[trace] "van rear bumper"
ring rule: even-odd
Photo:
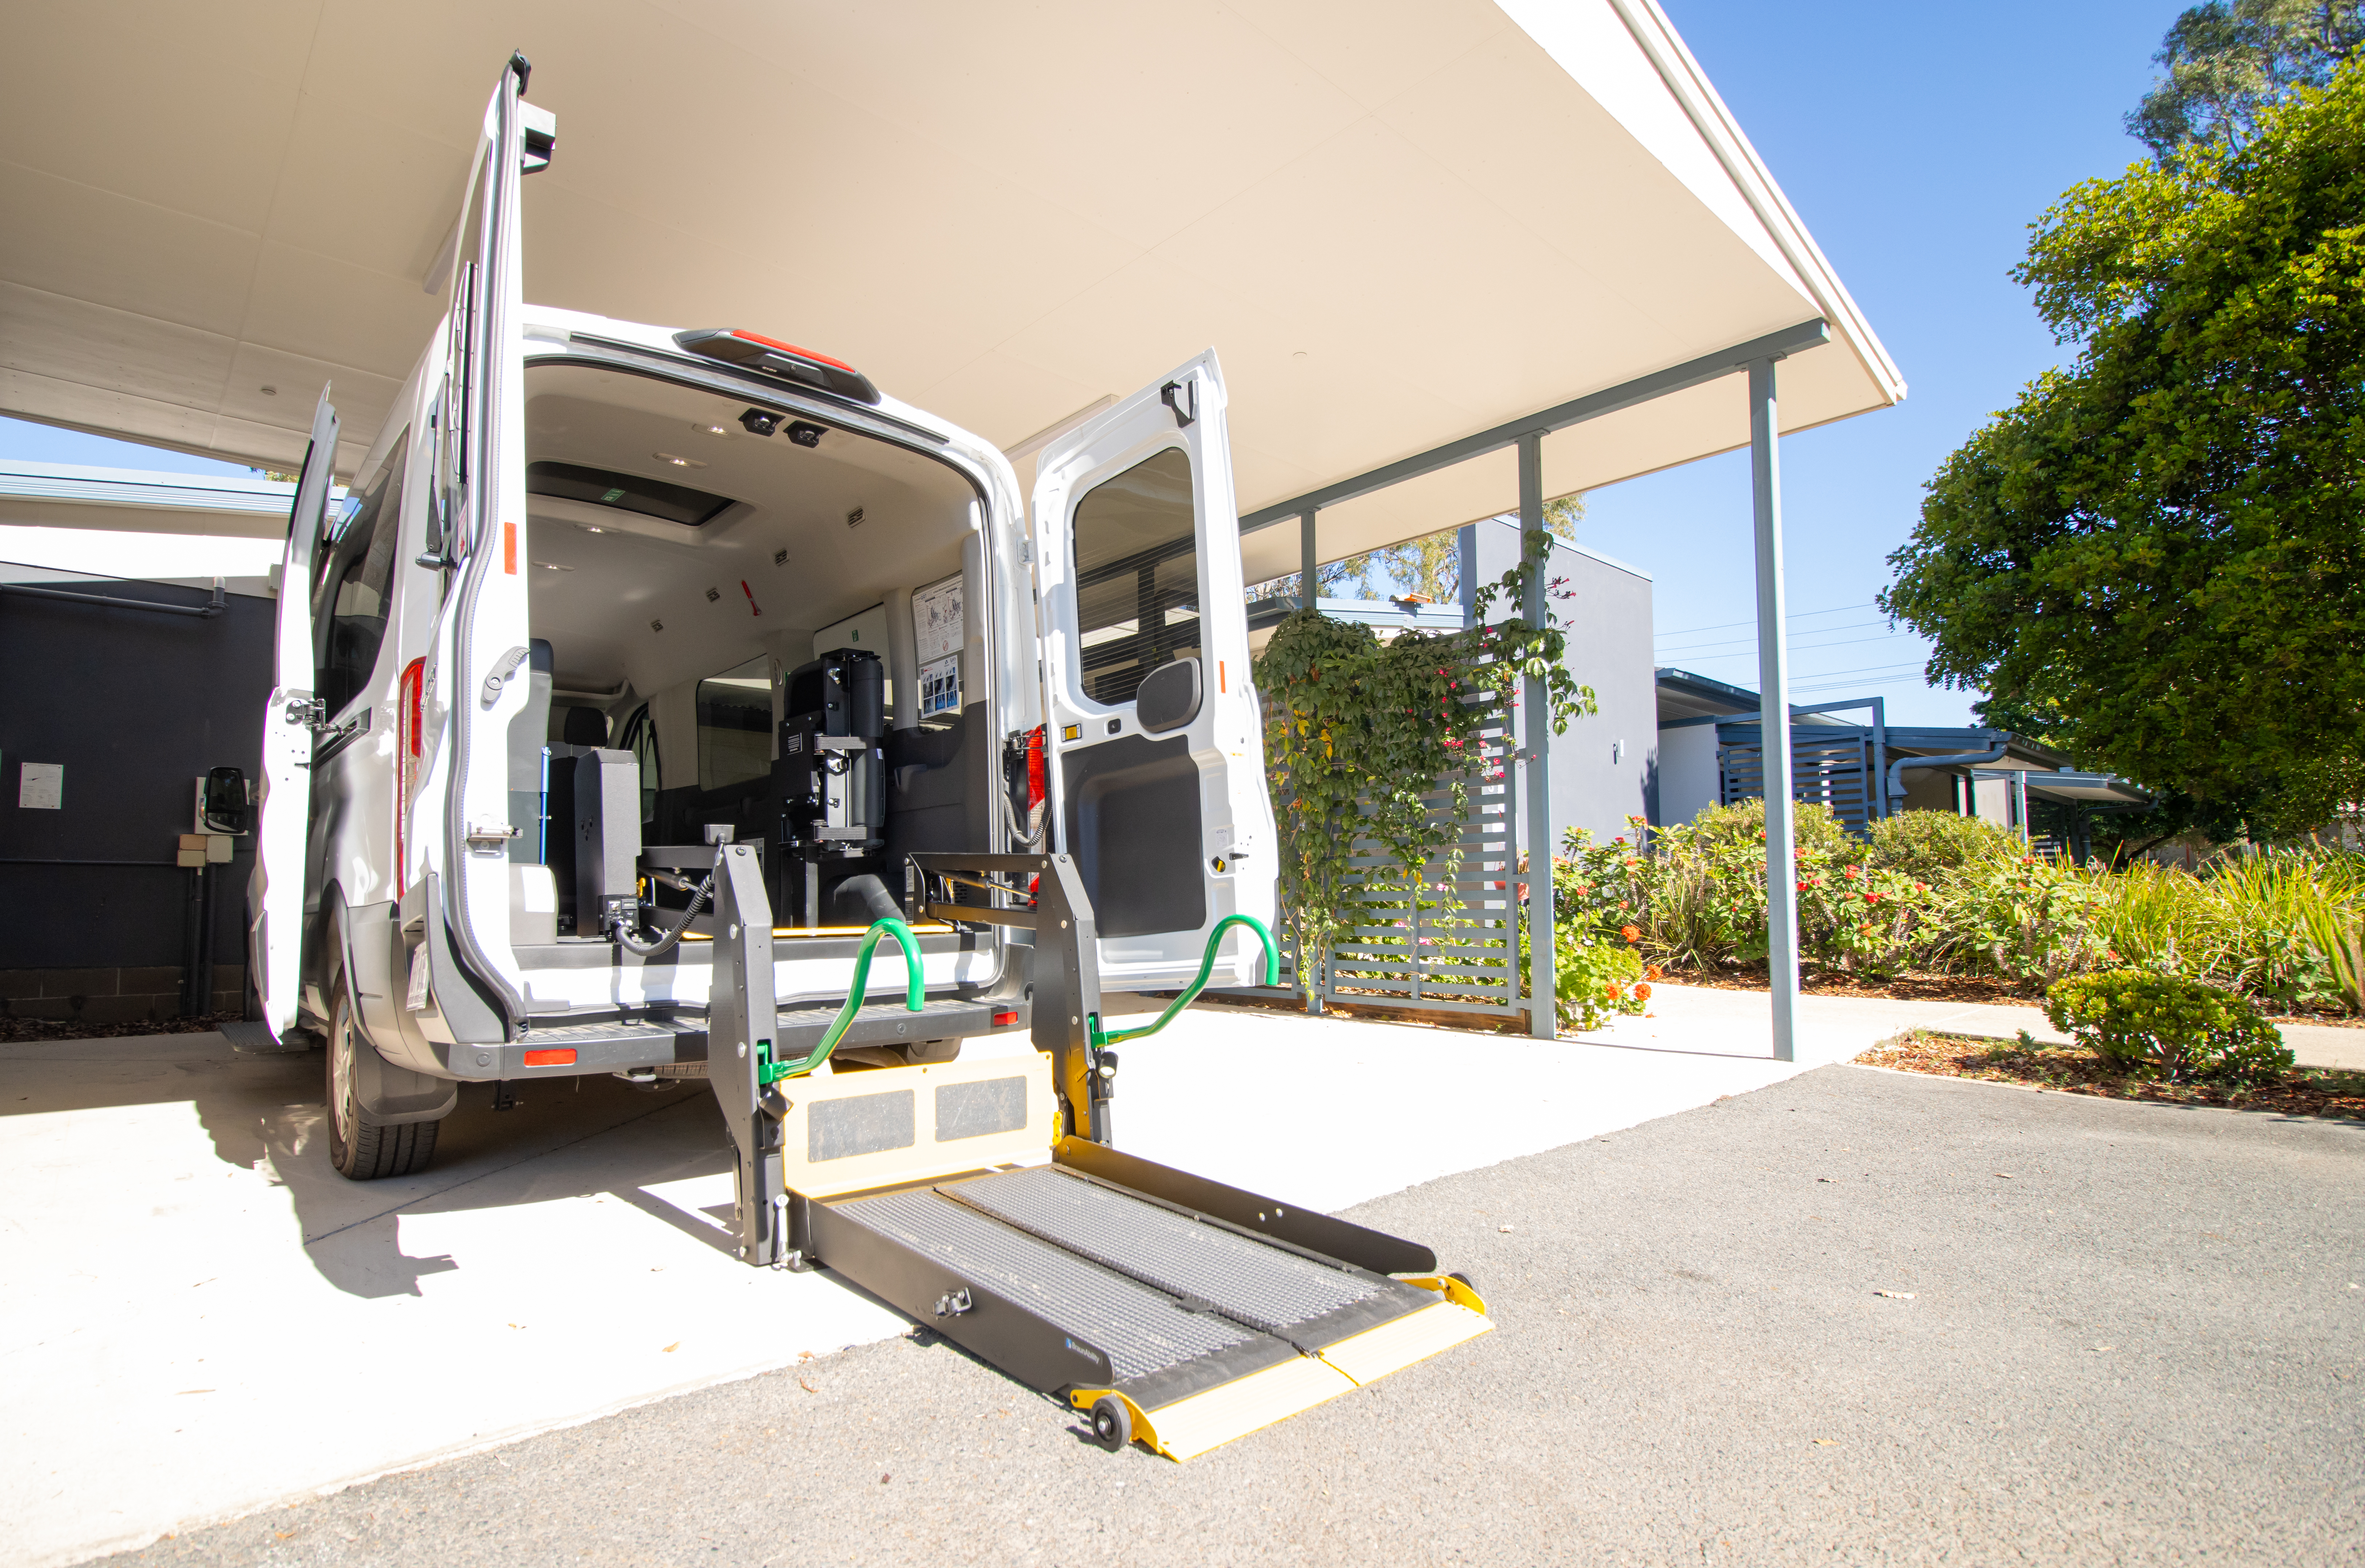
[[[459,1081],[495,1081],[600,1073],[706,1062],[708,1040],[704,1016],[677,1014],[666,1018],[644,1017],[596,1023],[536,1025],[505,1045],[433,1045],[442,1074]],[[1026,1031],[1031,1022],[1027,1002],[989,995],[931,998],[916,1014],[899,1002],[872,1002],[860,1009],[841,1042],[842,1046],[881,1046]],[[793,1059],[817,1047],[842,1003],[809,1002],[779,1009],[773,1037],[778,1057]]]

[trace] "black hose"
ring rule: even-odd
[[[644,958],[653,958],[667,951],[678,943],[712,892],[714,874],[711,872],[699,887],[679,920],[652,943],[643,943],[633,933],[637,912],[636,906],[630,911],[619,911],[611,920],[610,935],[613,940],[629,951]]]
[[[837,884],[832,894],[833,900],[851,893],[862,901],[868,916],[867,924],[884,919],[902,920],[903,913],[876,874],[866,873],[848,878]]]

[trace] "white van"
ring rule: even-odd
[[[494,96],[450,267],[452,306],[340,501],[330,488],[338,419],[324,391],[297,492],[279,595],[276,678],[266,720],[250,956],[263,1020],[281,1042],[324,1036],[336,1169],[358,1180],[421,1169],[460,1086],[604,1072],[652,1083],[702,1076],[715,931],[691,895],[725,845],[755,846],[774,914],[772,985],[782,1011],[831,1012],[848,996],[857,940],[877,915],[912,908],[908,856],[947,851],[1070,856],[1096,917],[1100,980],[1116,991],[1181,986],[1227,915],[1272,918],[1275,858],[1248,637],[1222,378],[1209,352],[1057,439],[1041,455],[1029,523],[1010,463],[990,442],[880,392],[855,368],[784,341],[793,324],[678,330],[524,305],[521,292],[520,177],[548,162],[554,127],[524,104],[521,60]],[[1030,1027],[1027,934],[1003,924],[915,920],[926,1006],[863,1011],[835,1058],[847,1068],[949,1060],[962,1037]],[[1260,949],[1242,939],[1222,972],[1250,982]],[[898,966],[881,962],[871,989],[902,994]]]

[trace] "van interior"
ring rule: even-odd
[[[779,930],[824,935],[869,925],[875,904],[844,884],[868,873],[901,902],[903,856],[986,844],[992,745],[971,631],[984,610],[971,523],[981,501],[958,470],[904,447],[701,389],[591,365],[532,365],[526,375],[529,526],[520,546],[529,580],[532,697],[509,742],[514,860],[550,868],[549,941],[601,941],[599,913],[578,907],[577,782],[629,756],[637,778],[640,846],[700,846],[712,827],[761,845]],[[658,888],[654,902],[678,909],[687,891]]]

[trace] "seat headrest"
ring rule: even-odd
[[[595,747],[605,745],[608,736],[609,722],[607,716],[597,709],[577,706],[566,708],[564,722],[563,740],[566,745]]]

